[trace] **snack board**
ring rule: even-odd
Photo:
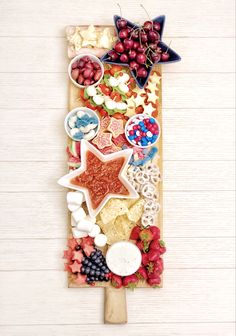
[[[130,28],[130,40],[134,31],[143,33],[143,29],[120,17],[115,16],[115,29],[111,26],[70,26],[65,29],[68,41],[69,73],[69,112],[65,120],[65,129],[69,137],[67,149],[69,172],[57,182],[68,189],[67,198],[69,212],[68,235],[68,248],[63,255],[66,260],[65,269],[68,273],[68,287],[105,287],[105,323],[127,323],[125,296],[125,288],[146,287],[161,287],[163,267],[162,254],[166,251],[162,237],[162,125],[161,102],[161,68],[156,59],[151,63],[148,43],[152,42],[153,48],[160,44],[160,40],[153,43],[153,39],[146,41],[146,53],[142,53],[144,42],[140,41],[127,42],[125,55],[129,55],[130,63],[118,62],[116,55],[122,60],[122,45],[124,48],[127,39],[120,32]],[[136,59],[142,71],[131,69],[133,54],[128,52],[137,42],[138,54],[145,55]],[[166,58],[167,51],[170,59],[177,55],[172,51],[160,47],[158,52],[158,62]],[[154,20],[156,35],[161,37],[164,24],[163,16]],[[148,35],[154,28],[153,23],[145,28]],[[144,66],[143,57],[149,59]]]

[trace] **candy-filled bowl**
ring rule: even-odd
[[[161,129],[159,124],[157,120],[149,115],[144,113],[142,114],[137,114],[130,118],[126,124],[125,129],[125,134],[126,138],[130,144],[136,147],[145,148],[147,148],[153,146],[158,140],[160,136]]]
[[[74,141],[89,140],[93,139],[98,133],[100,126],[100,120],[96,112],[88,108],[84,107],[78,107],[69,112],[66,117],[64,123],[65,130],[68,136]]]
[[[84,88],[88,86],[93,85],[95,86],[99,84],[103,77],[104,73],[104,67],[102,63],[99,58],[94,55],[90,54],[82,54],[75,56],[71,61],[68,67],[68,73],[71,80],[74,85],[80,88]]]

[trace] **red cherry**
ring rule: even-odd
[[[146,55],[142,53],[138,53],[140,54],[137,54],[136,59],[137,63],[142,64],[144,64],[146,61]]]
[[[147,77],[147,72],[145,68],[143,67],[139,67],[137,71],[137,76],[143,78]]]
[[[144,44],[145,43],[148,41],[148,37],[146,33],[145,32],[141,32],[140,35],[141,40]]]
[[[117,42],[114,47],[115,51],[120,52],[118,53],[123,53],[124,51],[124,44],[123,46],[122,42]]]
[[[124,48],[128,50],[128,49],[132,49],[133,47],[134,41],[131,39],[126,38],[123,42],[124,46]]]
[[[128,61],[128,56],[126,54],[122,54],[120,57],[120,61],[123,63],[127,63]]]
[[[129,59],[135,59],[137,54],[135,50],[130,50],[128,53]]]
[[[153,22],[153,29],[157,31],[159,31],[161,28],[161,26],[159,22]]]
[[[153,25],[152,21],[145,21],[143,25],[144,30],[147,31],[151,30],[153,26]]]
[[[161,57],[162,56],[158,53],[153,53],[151,56],[152,61],[155,63],[159,62]]]
[[[135,30],[131,32],[131,38],[135,40],[136,38],[136,40],[139,39],[139,34],[138,30]]]
[[[139,68],[139,64],[135,61],[131,61],[129,64],[130,69],[133,70],[137,70]]]
[[[140,53],[145,53],[146,49],[146,48],[140,45],[139,46],[137,49],[137,52]]]
[[[126,27],[127,23],[128,22],[124,19],[122,18],[116,21],[118,22],[116,23],[118,28],[121,29]]]
[[[112,50],[108,52],[108,54],[111,60],[114,61],[118,59],[118,54],[113,50]]]
[[[161,40],[160,39],[160,35],[155,31],[151,30],[150,32],[149,30],[148,37],[148,39],[152,42]]]
[[[170,56],[169,53],[165,53],[167,52],[163,53],[162,52],[161,59],[163,61],[168,61]]]
[[[153,43],[149,43],[148,47],[149,46],[152,50],[157,50],[158,46],[158,44],[154,42]]]
[[[133,49],[137,49],[140,45],[139,42],[135,41],[134,40]]]
[[[119,37],[122,39],[124,39],[128,37],[129,33],[127,29],[122,29],[119,33]]]

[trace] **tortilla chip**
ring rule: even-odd
[[[100,217],[102,222],[105,224],[109,223],[110,222],[116,218],[117,216],[125,214],[128,212],[128,208],[124,200],[120,199],[112,199],[107,202],[107,203],[103,208],[100,213]]]
[[[142,215],[145,201],[143,201],[145,200],[141,198],[133,204],[129,209],[128,213],[127,214],[128,219],[133,222],[138,222]]]

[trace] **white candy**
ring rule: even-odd
[[[76,116],[72,116],[72,118],[71,116],[68,122],[68,124],[70,128],[74,128],[76,124],[77,118]]]
[[[120,90],[121,91],[125,93],[127,93],[129,90],[128,86],[124,83],[120,83],[118,86],[118,87]]]
[[[138,129],[136,132],[137,137],[138,136],[140,135],[140,131]]]
[[[91,97],[96,95],[97,92],[95,87],[93,86],[88,86],[86,89],[86,93],[89,94],[87,95]]]
[[[83,111],[78,111],[77,113],[77,117],[81,119],[85,114],[85,112]]]
[[[94,138],[96,133],[94,129],[93,129],[88,133],[84,134],[83,140],[84,139],[85,140],[89,140],[93,138]]]
[[[84,219],[80,221],[79,221],[76,226],[77,229],[81,231],[84,231],[88,233],[92,231],[92,230],[95,225],[95,224],[91,222]]]
[[[149,131],[145,134],[149,137],[152,137],[154,135]]]
[[[123,75],[118,77],[119,84],[120,83],[125,83],[129,81],[130,77],[127,73],[123,73]]]
[[[104,102],[104,97],[101,95],[95,95],[94,97],[93,95],[93,100],[96,105],[102,105]]]
[[[68,203],[68,207],[69,211],[73,212],[80,208],[80,205],[71,203]]]
[[[78,229],[74,228],[72,228],[72,233],[74,238],[80,238],[87,237],[88,235],[87,233],[83,231],[79,231]]]
[[[103,234],[100,234],[96,235],[96,236],[94,240],[95,245],[99,247],[104,247],[106,245],[107,241],[107,236]]]
[[[74,219],[77,224],[78,222],[86,217],[86,214],[84,210],[82,209],[84,208],[80,208],[76,210],[77,211],[72,212],[73,219]]]
[[[105,104],[108,109],[112,110],[116,108],[117,104],[116,102],[110,99],[109,99],[107,100],[106,100]]]
[[[84,200],[84,195],[83,193],[79,191],[74,191],[76,192],[68,192],[67,195],[67,202],[68,204],[72,204],[79,205],[79,206],[83,203],[85,199]]]
[[[126,110],[127,108],[127,104],[123,102],[117,102],[117,109],[122,110]]]
[[[88,124],[88,125],[84,127],[85,126],[82,126],[80,127],[80,131],[84,132],[82,133],[87,133],[91,130],[96,128],[97,126],[97,124]]]
[[[109,81],[109,83],[111,87],[114,87],[118,86],[119,82],[115,77],[111,76],[108,81]]]
[[[80,131],[78,128],[72,128],[70,131],[70,133],[72,137]]]
[[[93,228],[89,234],[89,236],[94,238],[95,237],[99,234],[100,234],[101,230],[99,226],[98,225],[94,225]]]

